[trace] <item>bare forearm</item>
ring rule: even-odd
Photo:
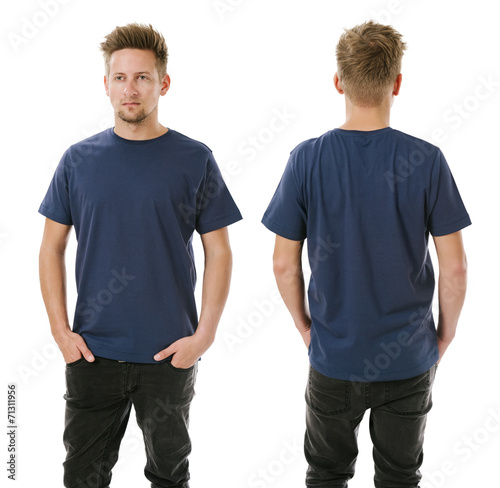
[[[232,255],[229,247],[206,255],[205,268],[203,280],[202,297],[202,303],[199,321],[196,333],[198,336],[202,336],[211,344],[215,338],[216,330],[225,306],[229,291],[232,268]]]
[[[277,235],[273,257],[273,268],[278,288],[285,304],[292,317],[295,325],[301,335],[306,347],[309,347],[311,339],[310,333],[311,325],[311,319],[306,300],[305,291],[305,286],[302,268],[302,253],[304,241],[300,241],[290,240],[281,236]]]
[[[66,295],[66,275],[64,255],[71,227],[66,225],[60,224],[47,218],[39,257],[39,268],[41,291],[49,319],[52,334],[61,352],[66,363],[70,363],[79,359],[82,355],[90,362],[95,359],[83,339],[79,334],[72,332],[68,319]]]
[[[305,294],[305,284],[301,266],[291,265],[287,267],[275,266],[274,271],[277,285],[284,302],[294,321],[295,325],[301,334],[306,333],[310,328],[311,320],[307,305]]]
[[[447,345],[454,339],[459,318],[463,305],[466,293],[467,274],[465,266],[450,273],[444,273],[440,274],[438,287],[439,303],[439,317],[437,331],[438,338]]]
[[[66,273],[65,268],[64,255],[52,250],[41,250],[39,261],[39,268],[41,291],[49,319],[52,335],[56,338],[70,329],[67,310],[66,289]]]
[[[439,317],[437,331],[439,355],[439,361],[442,358],[447,348],[454,338],[460,314],[465,298],[467,278],[467,261],[462,239],[461,231],[442,236],[433,236],[439,263],[439,280],[438,285],[439,307]]]

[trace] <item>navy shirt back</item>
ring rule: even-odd
[[[74,225],[77,240],[76,279],[78,295],[72,331],[81,334],[94,355],[111,359],[155,364],[153,356],[179,338],[193,334],[198,323],[194,292],[196,277],[192,241],[194,230],[202,234],[224,227],[241,219],[241,215],[224,183],[211,151],[203,144],[170,129],[162,136],[148,140],[128,140],[119,136],[110,128],[70,147],[63,155],[39,210],[41,214],[61,224]]]
[[[432,304],[435,282],[428,246],[429,233],[437,237],[455,232],[471,223],[443,154],[436,146],[388,127],[372,131],[334,129],[317,138],[303,142],[293,150],[280,183],[262,221],[274,233],[291,240],[307,240],[307,249],[311,272],[308,294],[312,322],[309,354],[311,365],[325,376],[352,381],[379,381],[403,379],[423,373],[438,360],[436,332],[432,314]]]

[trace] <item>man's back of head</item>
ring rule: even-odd
[[[336,49],[338,75],[343,91],[353,104],[360,107],[375,107],[381,104],[387,92],[393,85],[401,70],[402,58],[407,45],[402,40],[402,35],[391,26],[379,24],[372,21],[368,21],[345,31],[339,39]]]

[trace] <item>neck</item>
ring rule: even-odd
[[[135,140],[145,140],[157,138],[166,133],[168,129],[160,124],[157,119],[152,121],[149,117],[138,123],[132,123],[124,121],[122,119],[115,115],[115,124],[114,131],[117,135],[126,139]]]
[[[346,98],[346,122],[339,128],[347,130],[369,131],[381,129],[390,126],[390,114],[391,102],[388,98],[380,105],[376,107],[362,107],[352,104],[348,98]]]

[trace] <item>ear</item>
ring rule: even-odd
[[[393,91],[392,95],[397,96],[399,93],[402,81],[402,74],[400,73],[397,77],[395,82],[394,84]]]
[[[165,74],[162,81],[162,85],[160,93],[161,96],[164,96],[167,92],[169,90],[171,81],[169,75],[167,74]]]
[[[109,98],[109,88],[107,78],[105,74],[104,79],[104,83],[106,94]]]
[[[339,94],[344,94],[344,92],[341,86],[339,78],[337,72],[336,72],[333,79],[335,87]]]

